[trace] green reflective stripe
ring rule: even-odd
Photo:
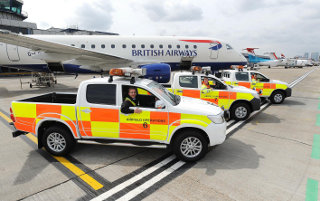
[[[320,126],[320,114],[317,114],[317,118],[316,123],[317,126]]]
[[[319,134],[315,134],[313,140],[312,152],[311,157],[315,159],[320,159],[320,136]]]
[[[131,102],[133,106],[137,106],[136,105],[132,100],[127,97],[125,100],[126,101],[127,101]]]
[[[318,181],[308,178],[307,182],[306,193],[306,199],[304,200],[309,201],[317,201],[318,199]]]

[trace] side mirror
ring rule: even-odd
[[[165,105],[163,101],[161,100],[157,100],[155,104],[155,108],[158,109],[164,109],[165,107]]]

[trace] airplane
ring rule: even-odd
[[[282,55],[281,58],[278,58],[275,53],[276,52],[269,52],[264,54],[265,55],[270,57],[270,60],[268,61],[259,62],[258,65],[261,66],[268,66],[268,68],[280,66],[284,66],[287,67],[288,65],[289,59],[285,58],[283,54],[280,55]]]
[[[211,66],[212,71],[216,71],[228,68],[232,65],[247,65],[247,60],[240,53],[236,51],[227,43],[216,39],[201,37],[161,36],[150,37],[101,35],[25,35],[13,33],[5,30],[0,30],[0,66],[25,70],[50,73],[60,71],[71,73],[101,73],[117,67],[137,67],[146,68],[149,73],[148,77],[159,82],[169,82],[171,70],[176,70],[189,69],[191,65],[200,66]]]
[[[251,67],[253,67],[257,65],[258,63],[263,62],[269,61],[271,60],[270,57],[261,55],[256,55],[255,51],[253,50],[258,49],[260,48],[246,48],[242,50],[244,50],[247,52],[241,53],[247,58],[248,62],[248,65]]]

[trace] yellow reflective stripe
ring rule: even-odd
[[[136,106],[136,103],[132,101],[132,100],[127,97],[126,97],[125,101],[127,101],[131,102],[133,106]]]
[[[200,120],[190,119],[183,119],[182,121],[181,119],[181,124],[186,124],[184,123],[188,124],[199,125],[205,127],[209,126],[208,125],[208,124]]]
[[[284,90],[288,88],[287,85],[283,84],[276,84],[276,89],[284,89]]]
[[[139,95],[151,95],[148,91],[144,90],[145,89],[138,88],[137,90]]]
[[[236,97],[236,99],[241,99],[250,101],[251,100],[254,98],[252,94],[250,93],[243,93],[237,92]]]
[[[211,90],[209,88],[209,92],[207,93],[201,93],[200,95],[202,100],[203,99],[214,99],[219,97],[219,91]]]
[[[150,122],[150,111],[143,111],[139,114],[134,113],[126,115],[121,113],[120,114],[120,123],[132,123],[141,124],[145,123],[145,122],[149,124]]]
[[[168,125],[151,124],[150,127],[150,139],[153,140],[162,140],[160,141],[166,140],[168,129]]]
[[[12,107],[15,117],[23,117],[32,118],[36,118],[36,104],[32,103],[12,102]]]
[[[173,92],[172,88],[166,88],[167,90],[173,93]]]
[[[76,121],[75,108],[75,106],[73,106],[61,105],[61,115],[62,113],[61,119],[64,120],[71,120]]]
[[[104,122],[92,121],[91,124],[91,130],[92,136],[99,137],[117,138],[119,138],[119,123],[117,122]]]
[[[218,106],[220,107],[224,106],[225,109],[228,109],[229,108],[231,103],[230,104],[230,99],[218,99]]]
[[[77,107],[80,108],[80,111],[77,112],[80,113],[79,119],[82,121],[91,121],[91,113],[88,113],[81,111],[87,109],[91,110],[90,109],[92,108],[88,107]]]
[[[181,114],[181,120],[188,119],[195,120],[199,120],[204,122],[208,124],[212,123],[213,122],[209,119],[208,118],[207,116],[203,115],[186,114]]]

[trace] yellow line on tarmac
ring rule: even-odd
[[[12,121],[11,119],[4,114],[0,112],[0,117],[1,117],[7,121],[9,123],[13,122]]]
[[[64,157],[60,156],[56,156],[49,154],[58,161],[73,173],[80,178],[95,190],[98,190],[102,188],[104,186],[79,168]],[[30,140],[36,144],[38,144],[38,140],[36,136],[30,133],[26,134],[26,135]],[[0,113],[0,117],[1,117],[10,123],[12,120],[6,116],[6,115],[1,112]]]

